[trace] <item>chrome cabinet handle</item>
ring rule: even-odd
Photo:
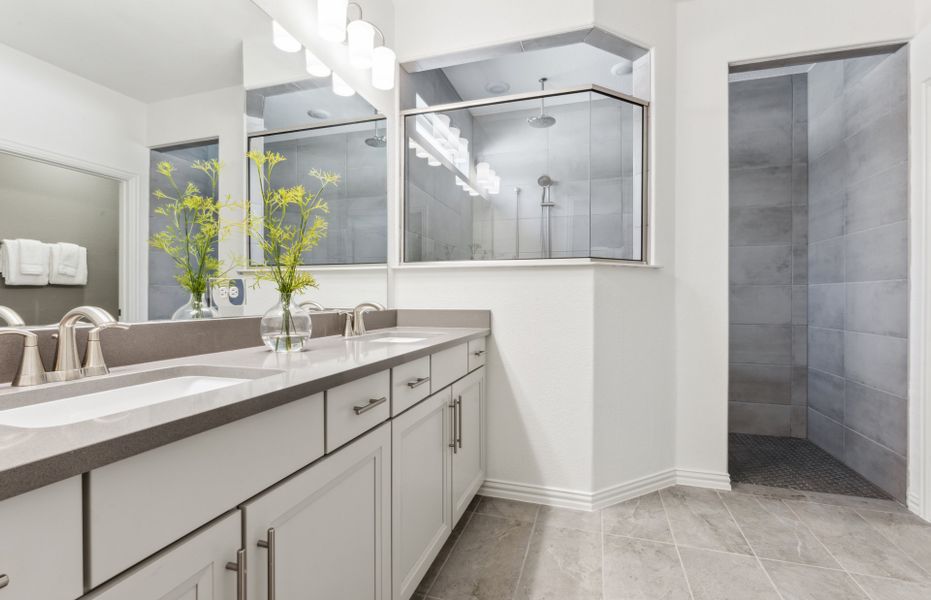
[[[486,351],[483,349],[475,351],[473,353],[474,356],[479,357],[483,355]]]
[[[462,449],[462,421],[463,423],[462,414],[462,397],[463,396],[459,395],[456,401],[457,411],[457,421],[458,431],[456,440],[459,448]]]
[[[245,549],[238,549],[236,555],[236,562],[228,562],[226,565],[226,569],[237,573],[237,589],[236,596],[237,600],[246,600],[246,564]]]
[[[411,389],[414,389],[430,381],[430,377],[419,377],[411,381],[407,382],[407,386]]]
[[[4,588],[8,586],[10,582],[10,579],[8,575],[4,574],[0,574],[0,589]]]
[[[448,406],[450,409],[451,426],[449,447],[453,449],[453,453],[456,454],[457,450],[456,434],[457,430],[457,420],[456,401],[452,400]]]
[[[387,397],[382,397],[368,400],[368,403],[362,406],[354,406],[353,409],[356,415],[361,415],[386,402],[387,402]]]
[[[275,600],[276,588],[275,572],[276,552],[276,546],[275,542],[276,536],[276,531],[274,527],[267,530],[267,540],[259,540],[257,544],[259,548],[266,548],[268,552],[267,555],[267,600]]]

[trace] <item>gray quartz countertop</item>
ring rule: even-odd
[[[26,388],[11,388],[8,384],[0,385],[0,410],[122,387],[127,378],[139,378],[141,373],[153,380],[188,374],[220,374],[248,380],[228,387],[132,409],[89,420],[43,428],[26,428],[0,425],[0,500],[5,499],[275,407],[467,341],[489,335],[489,328],[443,327],[393,327],[355,338],[336,336],[313,339],[304,352],[280,355],[259,347],[186,357],[115,368],[106,376]],[[395,343],[378,341],[386,337],[406,337],[411,340]]]

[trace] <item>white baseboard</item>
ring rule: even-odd
[[[559,507],[590,511],[604,508],[625,500],[634,498],[675,485],[682,485],[723,490],[731,490],[729,474],[698,471],[669,469],[603,489],[593,493],[497,480],[486,480],[478,493],[487,496]]]

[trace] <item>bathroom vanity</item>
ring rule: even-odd
[[[389,327],[355,338],[332,336],[313,339],[307,352],[286,356],[249,348],[115,368],[110,376],[29,388],[0,388],[0,558],[0,600],[125,599],[281,599],[303,597],[355,600],[409,598],[485,478],[485,345],[489,327]]]

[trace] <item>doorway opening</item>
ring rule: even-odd
[[[805,491],[905,500],[907,479],[908,353],[908,200],[907,47],[897,46],[783,62],[734,67],[730,75],[730,143],[729,468],[734,483],[783,487]]]

